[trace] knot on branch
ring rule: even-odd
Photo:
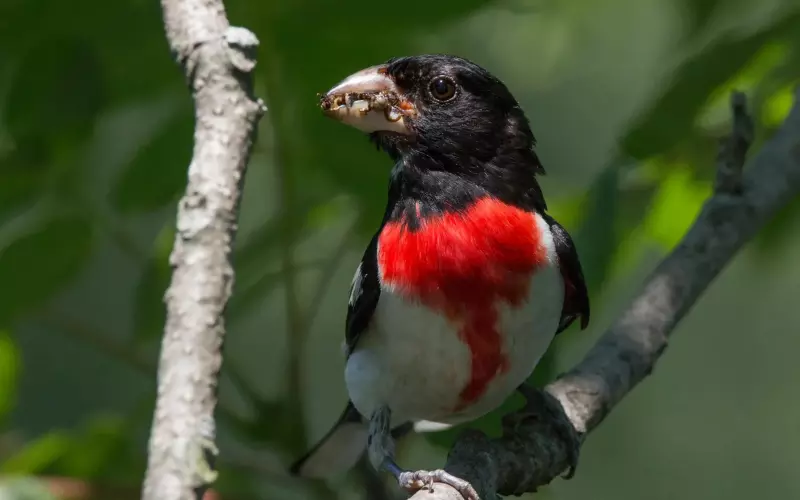
[[[226,30],[223,36],[227,49],[230,62],[237,70],[247,73],[253,70],[256,64],[256,58],[259,41],[255,34],[251,31],[242,27],[229,26]]]

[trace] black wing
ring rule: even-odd
[[[348,358],[354,349],[358,340],[368,327],[380,297],[380,286],[378,278],[377,251],[378,232],[372,239],[367,247],[355,274],[350,290],[350,296],[346,319],[346,335],[345,339]]]
[[[402,173],[401,165],[397,164],[392,170],[389,183],[387,203],[381,224],[365,250],[362,260],[356,271],[350,290],[350,297],[346,319],[346,333],[345,340],[347,358],[352,353],[362,334],[366,332],[379,300],[381,291],[378,276],[377,251],[378,239],[383,228],[390,217],[400,196],[400,188]]]
[[[560,333],[570,326],[574,320],[580,317],[581,330],[588,326],[590,315],[590,307],[588,294],[581,266],[576,249],[569,234],[557,221],[547,214],[543,214],[543,218],[548,222],[554,241],[557,255],[559,259],[559,265],[565,288],[565,294],[560,323],[556,334]]]

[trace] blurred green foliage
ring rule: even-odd
[[[83,217],[67,217],[54,215],[48,220],[33,223],[5,246],[0,255],[0,280],[4,283],[13,284],[13,293],[8,294],[0,304],[0,324],[8,324],[22,315],[41,305],[77,275],[90,258],[92,247],[92,225]]]
[[[19,354],[15,344],[7,331],[0,331],[0,388],[2,388],[2,392],[0,392],[0,422],[4,422],[7,416],[8,412],[12,409],[15,402],[17,378],[19,370]]]
[[[282,467],[325,431],[345,401],[337,346],[342,335],[345,291],[364,244],[382,215],[389,162],[357,133],[320,117],[314,96],[351,72],[394,56],[422,52],[454,52],[475,59],[509,82],[533,122],[548,173],[543,181],[551,211],[575,237],[592,295],[594,325],[587,335],[574,328],[560,336],[531,379],[541,385],[565,368],[566,355],[598,333],[616,308],[610,294],[678,242],[710,193],[717,142],[728,128],[728,96],[734,87],[747,91],[762,141],[780,124],[792,103],[792,90],[800,77],[800,5],[789,0],[756,4],[738,0],[502,1],[409,0],[399,5],[361,0],[288,2],[226,1],[230,19],[253,30],[261,40],[256,91],[269,105],[248,175],[235,256],[236,290],[228,310],[229,337],[221,393],[222,480],[218,486],[225,498],[358,498],[359,484],[307,485],[286,478]],[[136,0],[65,2],[54,0],[5,0],[0,7],[0,418],[0,472],[16,476],[66,476],[136,488],[145,465],[144,448],[151,415],[158,340],[165,320],[163,294],[168,285],[175,204],[183,189],[192,146],[193,109],[183,78],[164,41],[158,2]],[[781,261],[781,249],[792,242],[800,202],[787,207],[759,237],[755,246],[768,262]],[[423,455],[435,467],[460,428],[414,440],[409,456]],[[33,482],[1,481],[1,498],[45,498]],[[516,396],[498,410],[469,425],[497,435],[502,413],[521,404]],[[558,64],[540,64],[539,53],[556,53]],[[698,493],[682,492],[682,498],[709,498]]]

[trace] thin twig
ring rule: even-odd
[[[746,96],[740,92],[735,92],[731,94],[732,122],[732,132],[722,143],[719,151],[717,163],[717,172],[714,189],[716,193],[737,195],[741,193],[742,172],[745,162],[747,152],[754,139],[754,123],[747,111]]]

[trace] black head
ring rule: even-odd
[[[384,64],[366,69],[352,75],[330,90],[323,98],[322,106],[326,113],[369,134],[370,138],[396,161],[422,172],[446,172],[456,175],[515,203],[544,208],[544,203],[535,175],[544,171],[534,150],[535,140],[526,117],[513,95],[501,81],[479,65],[459,57],[447,55],[422,55],[392,59]]]

